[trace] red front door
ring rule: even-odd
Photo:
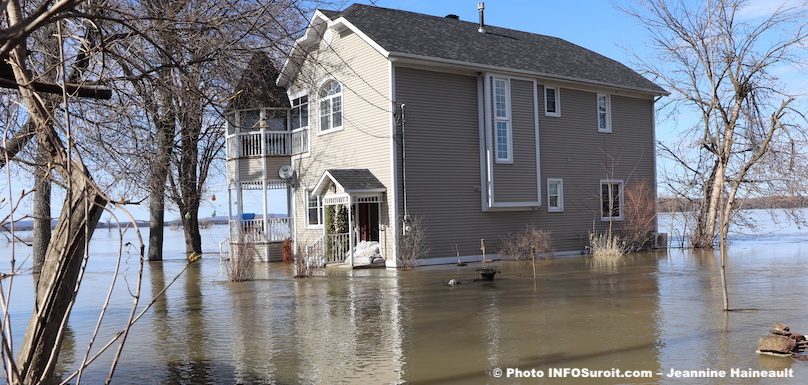
[[[357,206],[357,219],[359,232],[358,237],[358,241],[379,241],[379,203],[359,203]]]

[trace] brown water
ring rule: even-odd
[[[678,250],[632,255],[621,266],[597,267],[586,257],[570,257],[538,262],[535,281],[530,265],[508,262],[488,264],[501,271],[492,283],[474,282],[476,265],[420,268],[414,271],[327,269],[325,276],[308,279],[291,279],[289,266],[281,264],[256,264],[256,281],[240,283],[224,283],[216,255],[209,255],[190,268],[132,330],[113,383],[136,384],[266,383],[271,384],[377,384],[408,383],[419,384],[604,383],[695,384],[808,384],[808,363],[756,355],[756,341],[774,321],[789,323],[795,331],[808,332],[805,270],[808,260],[800,237],[782,237],[770,242],[739,240],[731,250],[729,270],[732,307],[752,310],[723,313],[716,255]],[[667,372],[671,369],[793,369],[795,377],[777,380],[728,378],[684,379],[654,375],[651,379],[508,379],[491,377],[493,368],[547,369],[552,368],[631,369]],[[101,253],[91,264],[75,308],[59,367],[61,374],[73,370],[82,357],[113,268],[112,250],[114,238],[105,239],[100,233],[92,246]],[[31,276],[25,274],[14,279],[12,319],[14,338],[20,340],[31,306]],[[144,299],[164,288],[185,263],[181,258],[147,265],[143,281]],[[125,321],[130,299],[121,280],[100,341],[105,341]],[[101,384],[107,373],[110,355],[106,355],[85,373],[83,384]],[[129,258],[127,278],[134,285],[135,259]],[[443,284],[453,278],[467,282],[454,288]],[[217,241],[220,229],[213,229],[205,242]]]

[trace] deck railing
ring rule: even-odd
[[[237,134],[231,134],[226,137],[227,144],[228,158],[232,158],[258,156],[284,156],[308,152],[309,140],[308,128],[304,128],[291,131],[258,131],[240,132]]]
[[[296,154],[308,152],[309,144],[309,132],[308,128],[302,128],[291,131],[292,150],[292,154]]]
[[[329,234],[325,236],[324,243],[324,255],[326,263],[341,263],[345,261],[349,248],[349,233],[340,233],[338,234]]]
[[[332,262],[342,263],[346,260],[349,249],[349,233],[341,233],[339,234],[332,234],[326,235],[326,259],[327,263]]]
[[[267,229],[264,228],[264,219],[234,220],[230,220],[230,225],[231,239],[250,239],[259,242],[280,242],[290,237],[289,218],[284,217],[280,218],[267,218]]]
[[[306,255],[314,260],[321,260],[325,263],[341,263],[346,260],[349,249],[349,233],[340,233],[338,234],[329,234],[319,238],[314,242],[306,246]]]

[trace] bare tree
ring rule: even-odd
[[[663,154],[676,162],[681,172],[680,178],[669,183],[673,190],[697,204],[696,227],[690,243],[695,247],[713,247],[716,237],[720,239],[724,310],[729,308],[725,279],[726,256],[724,251],[730,225],[736,218],[739,197],[779,191],[792,194],[805,191],[805,186],[790,175],[794,166],[804,161],[805,136],[804,115],[796,108],[798,95],[789,93],[776,76],[778,67],[797,64],[808,43],[808,15],[804,7],[780,7],[764,18],[743,17],[744,0],[713,0],[696,4],[679,0],[645,2],[641,10],[627,10],[649,31],[652,44],[659,54],[658,61],[652,62],[641,60],[643,69],[674,93],[670,106],[674,112],[684,109],[696,111],[700,122],[681,136],[688,142],[678,147],[661,146]]]
[[[635,181],[629,182],[624,191],[624,196],[625,202],[623,210],[624,220],[621,229],[624,239],[631,250],[635,251],[646,249],[652,245],[653,238],[653,234],[656,228],[656,218],[657,212],[655,191],[646,180]]]

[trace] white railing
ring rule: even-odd
[[[309,130],[306,128],[295,129],[291,134],[292,148],[292,153],[296,154],[308,152],[309,142]]]
[[[237,137],[239,146],[239,152],[240,156],[259,156],[262,154],[261,141],[261,132],[255,132],[253,133],[239,133]]]
[[[261,131],[240,132],[236,134],[226,136],[228,157],[230,159],[241,157],[262,156],[282,156],[302,153],[308,151],[309,142],[308,128],[303,128],[291,132],[287,131],[263,131],[263,139]]]
[[[290,155],[291,153],[288,146],[290,133],[283,131],[265,131],[265,140],[266,150],[265,155]]]
[[[324,235],[305,247],[306,257],[321,264],[334,263],[342,263],[348,258],[349,244],[349,233],[340,233],[338,234],[332,234]]]
[[[325,236],[324,243],[324,255],[326,263],[340,263],[345,261],[347,253],[349,249],[349,233],[341,233],[339,234],[329,234]]]
[[[308,260],[313,262],[315,266],[323,266],[325,263],[325,254],[324,241],[325,237],[321,235],[321,237],[305,247],[305,253],[304,257]]]
[[[270,241],[282,241],[287,239],[291,236],[289,221],[289,217],[282,217],[278,218],[268,218],[268,224],[267,239]]]
[[[224,239],[219,243],[220,259],[220,260],[224,261],[229,259],[230,255],[230,238],[228,237]]]
[[[263,219],[235,220],[230,220],[230,231],[232,239],[242,239],[255,240],[255,242],[277,242],[285,240],[290,237],[289,217],[284,217],[280,218],[267,218],[267,230],[265,228]]]

